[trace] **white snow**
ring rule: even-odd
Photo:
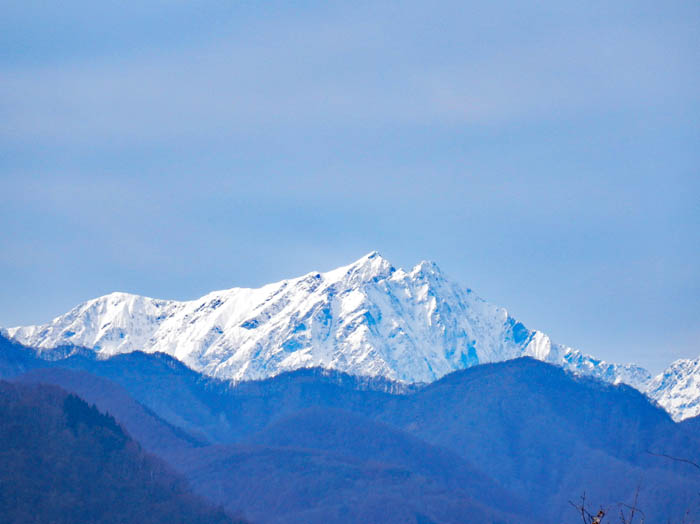
[[[647,394],[669,412],[674,419],[678,421],[683,419],[700,415],[700,357],[693,359],[681,359],[674,362],[662,373],[653,379],[648,387]]]

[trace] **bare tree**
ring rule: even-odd
[[[644,512],[638,508],[639,487],[636,488],[634,500],[632,505],[621,502],[615,503],[608,507],[602,507],[601,505],[596,513],[587,506],[585,492],[581,497],[580,502],[576,503],[570,500],[570,503],[580,515],[584,524],[604,524],[605,517],[610,514],[615,509],[619,509],[619,516],[621,524],[635,524],[635,517],[639,517],[638,524],[644,524],[645,518]]]

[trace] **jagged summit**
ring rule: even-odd
[[[351,264],[320,274],[324,280],[331,281],[343,279],[345,277],[351,277],[355,281],[363,281],[369,279],[380,277],[386,277],[397,271],[388,260],[383,257],[376,251],[372,251]]]
[[[665,408],[676,421],[700,415],[700,357],[693,359],[680,359],[675,361],[663,372],[652,380],[648,387],[647,394]]]
[[[488,303],[474,293],[446,277],[435,262],[423,261],[408,271],[396,267],[374,250],[349,265],[325,272],[316,272],[255,288],[234,288],[212,292],[192,301],[162,300],[125,293],[113,293],[85,302],[44,325],[12,328],[2,331],[9,337],[47,353],[60,346],[72,345],[90,348],[104,357],[136,350],[168,353],[194,369],[219,378],[237,380],[266,378],[288,370],[317,366],[363,376],[381,376],[402,382],[430,382],[452,371],[478,364],[526,356],[557,364],[578,373],[596,376],[613,383],[624,382],[643,390],[652,377],[638,366],[609,364],[562,345],[554,344],[545,333],[528,329],[500,307]]]
[[[361,257],[358,261],[371,260],[385,261],[387,260],[383,257],[381,255],[377,250],[373,250],[365,255],[366,256]]]

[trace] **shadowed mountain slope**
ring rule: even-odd
[[[632,501],[637,486],[648,518],[679,520],[688,508],[697,508],[700,477],[690,468],[650,455],[647,451],[700,458],[700,448],[695,440],[680,429],[662,409],[654,406],[639,392],[625,385],[614,386],[590,379],[574,378],[559,368],[530,359],[481,366],[452,374],[414,394],[393,402],[379,415],[380,419],[433,443],[457,452],[514,492],[543,503],[553,517],[565,514],[569,502],[585,491],[590,499],[603,504]]]
[[[568,504],[586,491],[589,501],[612,506],[620,502],[631,502],[638,486],[640,506],[650,521],[679,521],[686,511],[699,518],[700,475],[691,465],[658,456],[667,455],[700,462],[700,447],[691,421],[676,425],[666,413],[633,388],[573,376],[560,368],[530,358],[479,366],[445,376],[434,383],[395,394],[396,387],[387,381],[374,382],[327,370],[303,369],[259,381],[231,385],[205,378],[168,356],[133,353],[101,361],[79,355],[52,362],[29,363],[44,366],[68,366],[106,377],[120,385],[139,402],[172,425],[184,427],[190,435],[204,435],[215,446],[185,446],[180,454],[169,456],[176,468],[185,473],[199,493],[263,521],[301,522],[319,520],[346,522],[345,517],[381,520],[383,508],[392,507],[408,521],[456,522],[465,517],[463,511],[472,510],[487,519],[518,513],[518,521],[504,516],[506,522],[575,522],[577,518]],[[438,507],[453,508],[445,513],[436,512]],[[525,510],[519,501],[536,506]]]
[[[232,523],[231,519],[220,510],[213,509],[191,493],[183,479],[175,474],[160,461],[143,453],[140,448],[121,428],[112,417],[101,413],[76,396],[52,386],[8,383],[0,381],[0,508],[3,522],[24,523],[52,522],[57,523],[91,522],[98,523],[140,522],[145,523]]]
[[[133,438],[141,444],[147,451],[168,457],[183,450],[203,446],[206,442],[191,436],[183,430],[167,422],[152,411],[133,399],[124,388],[112,381],[85,371],[59,368],[45,368],[32,370],[13,379],[13,381],[28,384],[53,384],[73,393],[90,403],[95,405],[102,411],[114,416]]]
[[[206,446],[165,422],[135,401],[118,384],[84,371],[55,368],[35,369],[14,379],[23,383],[50,382],[83,394],[103,409],[109,409],[125,427],[132,428],[146,448],[160,455],[188,477],[197,492],[235,512],[241,509],[258,522],[329,522],[336,517],[340,523],[361,520],[367,522],[460,522],[478,515],[483,522],[530,522],[525,505],[452,452],[436,448],[403,432],[348,411],[326,408],[297,411],[300,406],[325,398],[331,400],[336,395],[327,393],[338,390],[350,392],[361,398],[374,392],[340,388],[338,384],[326,382],[330,377],[308,371],[299,377],[279,376],[273,388],[280,393],[289,393],[292,382],[297,378],[304,387],[293,392],[286,409],[297,414],[268,425],[267,417],[246,418],[244,422],[249,428],[264,427],[263,431],[248,437],[246,442],[227,446]],[[266,384],[253,382],[237,391],[247,408],[251,408],[249,400],[259,395]],[[311,397],[302,392],[306,388],[317,391]],[[359,407],[360,401],[356,400],[347,404]],[[251,412],[263,409],[260,405]]]
[[[507,524],[511,523],[550,522],[546,520],[534,520],[526,513],[513,513],[520,509],[508,495],[501,502],[512,511],[483,503],[481,493],[475,492],[473,483],[460,488],[451,487],[440,480],[388,462],[379,462],[321,450],[302,448],[236,445],[207,447],[186,465],[185,472],[195,488],[230,507],[243,507],[248,517],[257,522],[314,523],[387,522],[416,523],[457,523],[473,521]],[[497,488],[496,492],[506,494],[504,490]]]

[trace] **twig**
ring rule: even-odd
[[[675,461],[689,464],[693,466],[698,469],[700,469],[700,465],[697,463],[688,459],[681,458],[661,453],[655,453],[647,450],[646,453],[655,456],[666,458]]]

